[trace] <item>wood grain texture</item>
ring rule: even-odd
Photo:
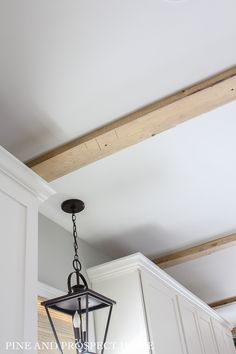
[[[236,66],[228,70],[161,100],[119,119],[114,122],[61,146],[26,163],[30,167],[37,173],[47,181],[51,181],[116,152],[153,136],[195,117],[236,99]]]
[[[230,305],[236,303],[236,296],[234,297],[233,297],[225,299],[209,304],[210,307],[214,308],[218,308],[223,306]]]
[[[157,258],[153,260],[155,264],[162,268],[165,268],[173,266],[189,261],[197,259],[201,257],[206,256],[223,249],[236,245],[236,234],[232,234],[227,236],[193,247],[177,252],[164,256]]]
[[[38,354],[47,354],[52,352],[56,354],[58,351],[55,347],[56,343],[45,309],[40,303],[46,299],[38,296],[38,344],[39,342]],[[61,342],[68,343],[74,343],[74,337],[72,331],[72,324],[71,317],[67,315],[63,314],[59,312],[50,310],[51,316],[53,321],[59,338]],[[63,353],[67,354],[71,354],[75,352],[71,349],[70,351],[66,346]],[[52,345],[52,349],[47,349],[47,345]]]

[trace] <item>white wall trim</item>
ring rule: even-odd
[[[140,253],[137,253],[132,255],[125,257],[100,265],[87,269],[87,273],[91,283],[95,283],[99,281],[118,276],[125,273],[137,270],[145,271],[152,274],[157,277],[170,287],[187,299],[193,303],[199,308],[206,312],[226,327],[231,329],[234,327],[230,323],[225,320],[220,316],[211,308],[204,302],[188,290],[169,275],[164,271],[157,266],[150,260]]]
[[[29,190],[40,202],[42,202],[55,193],[55,192],[45,180],[44,180],[33,171],[6,150],[0,145],[0,170],[6,175],[17,182],[19,184],[23,185],[25,189]]]
[[[50,286],[42,282],[38,281],[38,296],[45,297],[43,298],[49,299],[59,297],[65,295],[65,293],[64,292],[60,290]]]

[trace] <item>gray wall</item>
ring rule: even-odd
[[[40,214],[39,215],[39,281],[66,292],[67,275],[73,270],[72,266],[73,252],[73,238],[71,234],[61,227],[44,216]],[[78,241],[79,247],[79,254],[83,269],[85,269],[111,260],[111,258],[103,254],[83,240],[79,239]],[[84,271],[84,275],[86,275]]]

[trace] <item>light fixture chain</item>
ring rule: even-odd
[[[75,253],[74,255],[73,266],[76,272],[81,270],[81,264],[79,260],[78,251],[78,245],[77,238],[78,240],[77,232],[76,221],[76,217],[75,213],[72,213],[73,230],[74,244],[74,249]]]

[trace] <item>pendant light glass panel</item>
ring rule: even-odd
[[[75,341],[72,323],[71,322],[71,316],[48,308],[48,315],[50,318],[50,322],[51,328],[54,328],[61,346],[64,354],[77,354],[75,346]],[[50,333],[45,333],[43,337],[41,336],[40,348],[39,353],[42,354],[50,354],[48,353],[57,354],[61,354],[58,344],[53,331]]]
[[[87,290],[67,295],[43,302],[42,304],[45,308],[51,325],[56,342],[57,352],[63,354],[91,354],[104,353],[104,345],[106,341],[107,333],[114,301],[97,293],[90,289]],[[107,310],[106,319],[103,330],[104,335],[100,343],[95,342],[93,330],[93,312],[98,312],[102,309]],[[65,327],[61,328],[61,324],[57,320],[60,316],[64,316],[66,318]],[[104,313],[102,315],[104,318]]]

